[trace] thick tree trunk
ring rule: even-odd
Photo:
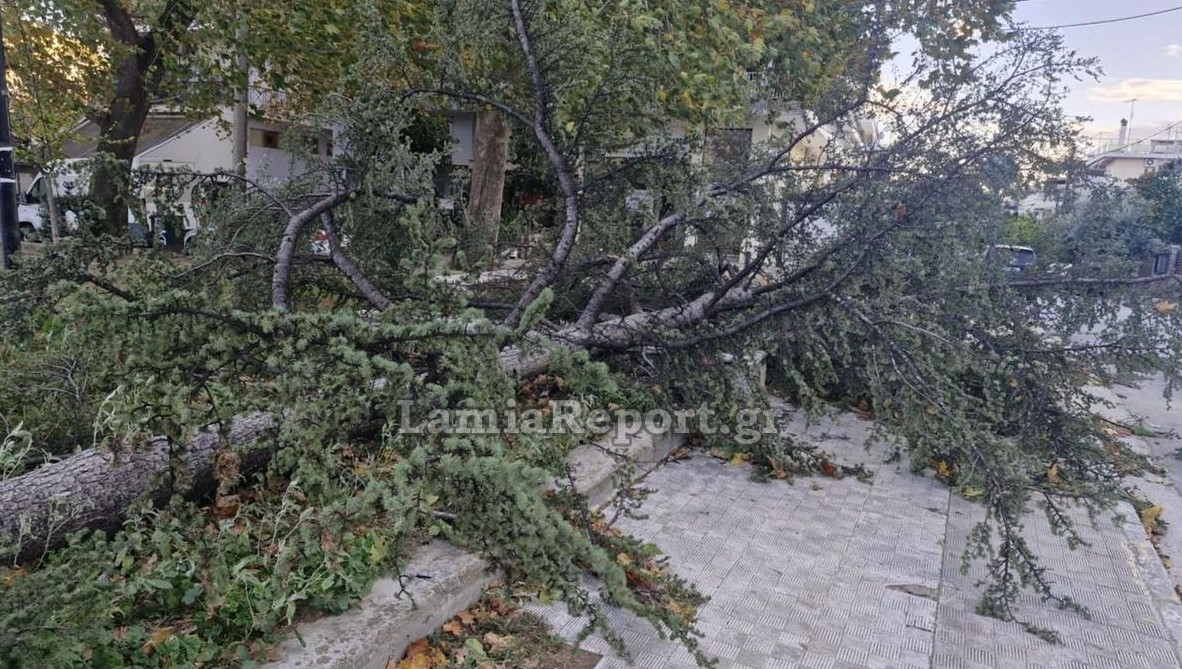
[[[0,482],[0,546],[16,548],[20,560],[36,559],[48,549],[61,544],[69,533],[84,529],[114,530],[119,527],[128,507],[144,494],[160,501],[175,493],[191,495],[207,494],[215,490],[214,457],[223,440],[216,431],[208,429],[199,433],[182,447],[161,438],[153,440],[148,447],[115,454],[107,449],[91,449],[59,462],[45,465],[27,474]],[[225,445],[240,447],[264,441],[273,431],[277,423],[270,414],[258,413],[233,420]],[[270,459],[270,448],[260,448],[243,458],[238,467],[243,474],[256,470]]]
[[[156,54],[156,49],[150,49],[127,55],[119,65],[115,97],[108,109],[103,113],[100,124],[101,132],[96,152],[101,156],[92,176],[91,196],[105,215],[104,232],[119,237],[128,235],[128,210],[132,164],[143,125],[147,118],[151,102],[147,83],[148,71],[154,64],[146,57]],[[153,42],[147,40],[143,46],[152,46]]]
[[[475,129],[475,142],[468,207],[469,227],[467,237],[470,259],[479,262],[487,260],[495,251],[497,245],[501,218],[510,133],[510,128],[500,113],[489,110],[478,113]]]

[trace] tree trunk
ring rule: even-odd
[[[102,117],[100,125],[101,132],[97,148],[100,158],[93,171],[91,195],[105,216],[103,231],[116,237],[128,235],[128,210],[132,164],[136,151],[139,137],[150,108],[150,102],[145,79],[150,63],[144,62],[144,52],[126,56],[120,66],[115,98]]]
[[[127,108],[117,104],[112,107],[111,114],[112,120],[104,125],[97,150],[100,157],[93,170],[91,196],[104,214],[103,232],[119,237],[128,235],[128,209],[131,195],[130,190],[132,169],[140,132],[147,115],[147,104],[143,105],[142,109]]]
[[[49,549],[62,544],[67,534],[85,529],[114,530],[119,528],[129,506],[142,495],[147,494],[158,502],[177,492],[188,495],[208,494],[218,487],[214,475],[214,455],[223,442],[217,431],[207,429],[197,434],[185,447],[179,447],[163,438],[154,439],[147,448],[117,453],[104,449],[90,449],[59,462],[44,465],[27,474],[0,482],[0,545],[16,548],[18,560],[36,559]],[[233,420],[226,443],[236,447],[253,444],[270,435],[277,424],[271,414],[257,413]],[[245,473],[259,469],[270,458],[270,449],[262,448],[253,451],[239,463],[240,472]]]
[[[58,206],[57,197],[54,186],[56,174],[56,170],[49,171],[49,186],[45,190],[46,207],[50,225],[51,239],[52,244],[57,245],[60,241],[62,226],[62,213]]]
[[[468,207],[469,228],[467,232],[467,246],[470,260],[479,263],[486,261],[494,254],[497,246],[503,199],[510,133],[510,128],[501,114],[492,110],[485,110],[477,115],[475,130],[475,142]]]

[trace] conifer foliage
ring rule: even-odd
[[[303,120],[312,137],[332,121],[338,155],[282,186],[226,175],[192,175],[222,189],[203,214],[201,236],[187,257],[131,250],[108,238],[65,239],[1,278],[0,410],[10,434],[0,451],[0,505],[23,510],[0,519],[7,557],[0,571],[0,656],[6,666],[234,666],[259,661],[299,616],[344,611],[383,573],[396,573],[418,543],[440,536],[480,552],[540,592],[559,597],[613,640],[604,605],[628,608],[696,652],[694,615],[704,599],[649,547],[621,533],[569,487],[566,457],[581,441],[577,435],[405,431],[402,419],[441,410],[546,409],[559,397],[612,411],[709,406],[724,417],[767,399],[726,370],[726,360],[768,351],[781,389],[808,409],[832,400],[859,406],[904,445],[910,461],[989,509],[972,548],[994,576],[982,609],[1010,619],[1020,585],[1058,598],[1021,534],[1022,516],[1037,504],[1072,544],[1071,507],[1099,510],[1126,495],[1121,477],[1143,464],[1113,444],[1093,418],[1086,384],[1119,372],[1164,372],[1173,388],[1182,366],[1175,278],[1134,278],[1119,262],[1098,275],[1007,272],[985,252],[1010,226],[1004,203],[1071,153],[1075,131],[1058,105],[1060,80],[1094,68],[1046,32],[1005,32],[1007,2],[956,2],[955,15],[929,21],[922,2],[681,2],[447,1],[430,4],[363,2],[349,8],[356,52]],[[488,272],[463,257],[464,208],[437,197],[449,155],[421,134],[452,107],[501,114],[513,128],[513,184],[504,239],[522,257]],[[743,450],[774,477],[832,465],[774,434]],[[880,74],[897,30],[917,34],[914,71],[891,81]],[[728,144],[719,129],[768,129]]]

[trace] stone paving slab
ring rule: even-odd
[[[982,565],[963,576],[958,568],[968,531],[982,516],[982,508],[950,495],[948,489],[930,478],[912,474],[904,464],[884,464],[889,449],[880,444],[863,448],[871,425],[847,414],[810,426],[797,422],[792,433],[806,436],[846,463],[866,462],[875,472],[873,483],[823,478],[799,479],[793,484],[751,482],[749,467],[731,465],[703,456],[665,466],[649,476],[645,485],[656,490],[641,509],[645,519],[620,521],[622,528],[658,545],[671,557],[671,566],[712,598],[701,613],[702,645],[726,669],[843,669],[1180,668],[1177,646],[1154,603],[1173,594],[1155,579],[1152,550],[1135,520],[1120,524],[1103,517],[1094,529],[1084,520],[1081,530],[1092,546],[1071,552],[1033,515],[1028,522],[1035,548],[1062,589],[1094,610],[1092,621],[1024,596],[1021,610],[1032,622],[1059,630],[1066,643],[1053,646],[1018,626],[975,614]],[[615,610],[611,616],[631,648],[636,668],[679,669],[695,666],[690,655],[673,642],[662,641],[647,623]],[[559,606],[535,606],[563,637],[573,638],[583,624]],[[605,656],[598,669],[627,668],[602,639],[592,636],[582,647]]]

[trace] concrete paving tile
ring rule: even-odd
[[[911,475],[905,465],[876,465],[873,483],[817,479],[823,490],[814,490],[806,478],[793,485],[751,482],[747,469],[697,457],[653,471],[645,483],[656,491],[640,509],[648,520],[623,520],[620,527],[658,545],[671,557],[670,566],[713,598],[702,610],[703,647],[719,656],[721,669],[983,669],[1064,669],[1068,667],[1182,669],[1170,634],[1163,624],[1153,593],[1123,529],[1102,515],[1095,529],[1085,521],[1080,528],[1091,547],[1068,551],[1035,513],[1026,521],[1032,546],[1059,588],[1097,613],[1091,622],[1025,593],[1019,600],[1020,617],[1061,631],[1068,643],[1053,646],[1026,632],[1020,625],[975,614],[984,567],[975,562],[967,574],[960,574],[960,560],[969,531],[984,518],[982,507],[950,496],[946,487],[928,477]],[[848,462],[879,462],[887,450],[877,445],[868,454],[862,447],[869,425],[841,416],[801,429],[836,458]],[[631,617],[625,637],[638,643],[646,669],[677,669],[693,666],[692,656]],[[555,607],[537,608],[568,639],[581,625]],[[584,645],[593,651],[603,646],[594,637]],[[621,666],[606,657],[599,669]],[[836,439],[833,434],[849,434],[850,440]]]

